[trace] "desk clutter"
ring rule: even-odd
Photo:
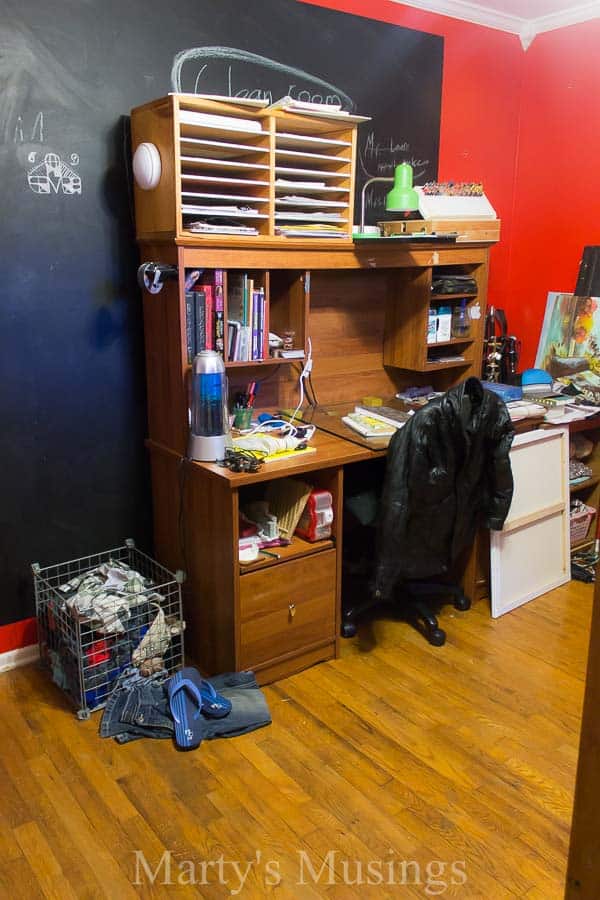
[[[291,546],[295,535],[309,542],[323,541],[331,537],[334,518],[332,494],[328,491],[314,486],[299,478],[283,478],[268,482],[264,499],[248,501],[241,507],[239,517],[239,560],[242,565],[254,562],[262,556],[268,559],[280,559],[282,555],[273,548]]]

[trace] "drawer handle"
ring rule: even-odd
[[[295,615],[296,611],[296,606],[294,603],[290,603],[288,607],[290,619],[293,619]]]

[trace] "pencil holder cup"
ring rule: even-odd
[[[248,430],[251,426],[253,409],[249,407],[234,407],[233,414],[233,427],[239,430]]]

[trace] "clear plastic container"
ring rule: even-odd
[[[451,332],[453,338],[466,338],[470,335],[471,327],[471,318],[466,299],[462,299],[459,304],[455,304],[452,314]]]

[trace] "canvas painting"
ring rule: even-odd
[[[600,403],[600,297],[579,297],[569,293],[549,292],[535,366],[549,372],[553,378],[572,385],[588,399],[596,404]]]

